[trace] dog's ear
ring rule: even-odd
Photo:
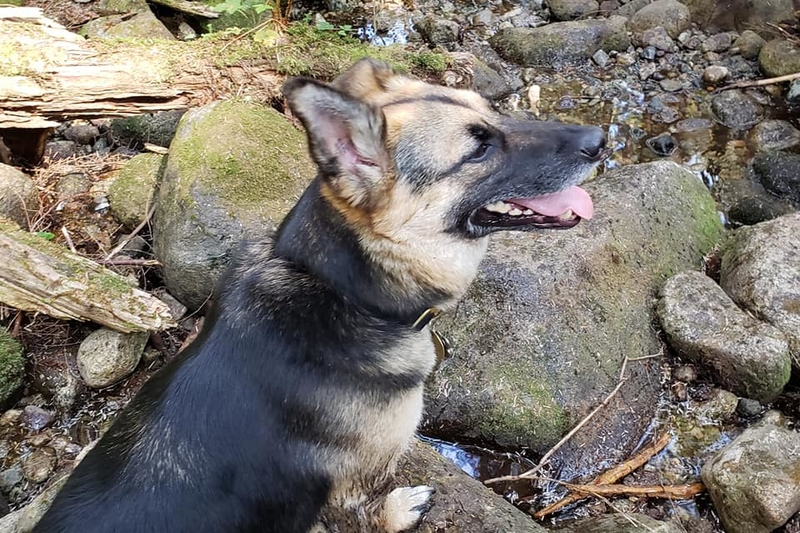
[[[385,120],[381,110],[332,87],[308,78],[293,78],[284,83],[283,90],[292,111],[304,125],[308,138],[310,152],[323,176],[341,196],[354,205],[360,205],[369,200],[370,193],[384,176],[388,168],[388,156],[385,144]]]
[[[350,68],[335,79],[331,84],[335,88],[355,98],[369,101],[370,96],[386,91],[390,81],[398,75],[386,63],[369,58],[365,58],[354,63]]]

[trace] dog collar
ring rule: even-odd
[[[425,310],[416,320],[411,327],[417,331],[420,331],[426,327],[432,320],[438,317],[441,313],[439,309],[433,307]]]

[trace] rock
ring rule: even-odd
[[[793,80],[791,83],[786,95],[786,101],[791,105],[797,105],[800,101],[800,80]]]
[[[761,403],[756,400],[751,399],[747,398],[741,398],[738,402],[736,410],[739,415],[746,417],[754,417],[760,415],[763,409]]]
[[[782,391],[789,379],[791,371],[791,362],[788,345],[783,334],[773,326],[759,321],[739,309],[736,305],[715,282],[703,274],[696,272],[683,272],[669,279],[661,290],[661,297],[657,310],[659,318],[670,345],[679,355],[707,368],[711,371],[715,382],[742,396],[769,402],[775,399]]]
[[[547,4],[553,17],[559,21],[567,21],[581,18],[588,15],[595,16],[599,10],[599,3],[595,0],[548,0]]]
[[[576,21],[553,23],[536,28],[503,28],[488,40],[497,53],[505,59],[528,67],[558,66],[588,60],[597,50],[612,51],[624,51],[631,45],[626,29],[626,18],[617,16],[612,16],[607,19]]]
[[[719,93],[712,98],[711,108],[718,121],[729,128],[737,130],[748,129],[760,121],[763,116],[763,108],[749,95],[737,90],[730,90]]]
[[[28,429],[34,432],[40,431],[50,425],[54,421],[55,417],[52,413],[34,405],[28,405],[23,410],[21,417],[22,424]]]
[[[6,218],[15,222],[24,229],[28,229],[28,221],[38,212],[40,207],[37,188],[32,180],[25,174],[11,166],[0,163],[0,218]]]
[[[433,45],[447,43],[453,43],[458,41],[460,30],[459,24],[455,21],[431,15],[428,15],[421,19],[415,26],[417,30],[426,42]]]
[[[728,533],[768,533],[784,524],[800,507],[800,454],[791,451],[800,449],[800,433],[787,429],[781,415],[773,411],[765,415],[762,421],[749,428],[705,464],[701,474],[723,526]]]
[[[78,350],[77,361],[79,373],[88,386],[94,388],[101,388],[109,386],[128,376],[136,367],[149,337],[147,332],[124,334],[105,328],[101,328],[90,334],[81,344]]]
[[[667,92],[676,92],[681,90],[683,86],[680,80],[676,79],[667,78],[658,82],[661,89]]]
[[[710,36],[701,44],[701,51],[706,52],[723,52],[731,48],[732,43],[732,39],[729,33],[724,32]]]
[[[269,108],[233,101],[215,103],[186,112],[171,147],[161,184],[156,196],[156,210],[153,223],[154,253],[163,265],[166,286],[172,295],[193,310],[205,302],[238,243],[246,238],[261,238],[273,231],[301,194],[316,172],[305,149],[304,136],[279,113]]]
[[[695,411],[693,415],[697,420],[712,423],[716,423],[723,422],[730,419],[735,413],[739,402],[737,395],[726,390],[715,388],[710,391],[707,398],[703,401],[695,405]]]
[[[83,25],[79,33],[83,36],[91,39],[102,38],[115,38],[126,39],[137,38],[148,39],[177,40],[164,25],[151,11],[139,12],[132,16],[126,15],[113,15],[101,17],[90,21]]]
[[[676,0],[658,0],[647,5],[635,13],[630,20],[628,28],[633,34],[634,41],[641,41],[641,36],[646,30],[660,26],[664,28],[671,38],[677,38],[679,34],[691,26],[691,15],[688,7]]]
[[[634,35],[634,43],[638,46],[651,47],[666,52],[674,51],[674,43],[672,39],[663,27],[657,26],[646,30],[641,35]],[[651,57],[647,59],[652,59],[655,57]]]
[[[96,8],[100,13],[107,14],[122,14],[149,11],[149,8],[145,0],[98,0]]]
[[[433,506],[426,514],[422,523],[415,531],[419,533],[512,533],[548,533],[546,529],[540,526],[524,513],[486,487],[479,481],[468,476],[457,467],[434,451],[430,446],[417,441],[400,462],[396,481],[400,486],[406,485],[411,486],[425,484],[433,487],[436,491],[432,497]]]
[[[741,55],[747,59],[756,59],[759,55],[762,48],[766,42],[764,39],[752,30],[744,30],[741,34],[733,43],[733,47],[738,49]]]
[[[43,447],[33,451],[29,456],[23,458],[22,463],[23,474],[28,481],[35,483],[41,483],[47,480],[54,469],[56,465],[56,451],[49,447]]]
[[[800,369],[800,294],[800,213],[794,213],[752,226],[740,228],[725,245],[722,252],[720,285],[738,305],[781,330],[788,338],[794,366]]]
[[[513,90],[506,81],[500,74],[478,58],[474,58],[472,62],[473,80],[473,89],[486,98],[492,100],[502,98]]]
[[[564,533],[679,533],[683,531],[677,524],[656,520],[644,514],[617,513],[600,516],[580,522],[572,526],[558,530]]]
[[[12,488],[19,484],[24,478],[22,467],[20,464],[16,464],[9,468],[0,472],[0,491],[6,493],[10,492]]]
[[[77,124],[69,127],[65,130],[63,134],[65,138],[76,143],[86,145],[91,145],[100,134],[99,129],[95,126],[91,124]]]
[[[168,305],[171,315],[175,321],[179,321],[187,314],[188,308],[163,289],[161,290],[157,289],[154,293],[158,298]]]
[[[108,193],[111,214],[127,228],[131,230],[138,226],[145,218],[148,211],[152,206],[156,186],[166,160],[165,156],[152,153],[142,153],[127,161],[120,170],[118,175],[111,185]]]
[[[605,68],[609,62],[610,58],[608,54],[604,50],[600,49],[592,56],[592,60],[601,68]]]
[[[738,199],[731,207],[728,212],[728,217],[731,222],[738,225],[752,225],[779,217],[797,211],[787,202],[779,199],[767,194],[760,196],[748,196]]]
[[[619,168],[584,186],[595,199],[596,217],[566,232],[517,233],[497,234],[475,282],[454,313],[440,319],[435,328],[451,340],[452,353],[433,375],[424,426],[427,431],[447,437],[472,439],[505,447],[524,446],[538,453],[548,450],[617,384],[622,355],[655,354],[659,345],[651,325],[655,291],[672,272],[702,265],[702,256],[717,242],[723,232],[715,205],[704,185],[692,173],[668,161]],[[618,397],[624,411],[605,410],[560,452],[555,461],[574,473],[602,458],[622,458],[651,417],[659,389],[649,366],[631,365],[631,378]],[[602,445],[597,432],[611,436]]]
[[[175,110],[111,120],[111,132],[119,144],[137,148],[143,147],[144,143],[150,143],[169,148],[171,142],[175,135],[180,120],[186,110]]]
[[[765,120],[754,127],[751,132],[748,139],[754,151],[759,152],[785,150],[800,145],[800,131],[793,127],[790,122],[783,120]]]
[[[712,65],[705,68],[703,72],[703,79],[708,83],[715,85],[720,83],[729,77],[730,73],[727,67],[719,65]]]
[[[800,155],[780,151],[778,152],[767,152],[756,155],[752,162],[753,172],[767,191],[781,198],[800,203]]]
[[[74,372],[61,353],[57,355],[41,355],[35,358],[32,371],[33,379],[32,385],[34,389],[42,394],[60,411],[66,413],[72,412],[80,393],[84,391],[84,387],[80,379],[74,375]]]
[[[775,39],[764,44],[758,56],[759,66],[762,72],[769,77],[776,77],[800,72],[800,46],[790,41],[781,39]]]
[[[6,408],[23,383],[25,361],[23,355],[23,347],[10,335],[4,329],[0,328],[0,410]]]
[[[645,143],[655,154],[662,157],[666,157],[671,155],[676,151],[678,146],[674,138],[670,134],[665,133],[649,139]]]
[[[89,177],[82,173],[72,173],[66,175],[59,180],[56,186],[56,190],[59,200],[66,200],[68,201],[75,200],[77,196],[88,193],[92,186],[92,181]]]
[[[698,376],[697,371],[694,366],[690,365],[682,365],[672,370],[672,378],[677,381],[680,381],[684,383],[692,383],[696,381]]]

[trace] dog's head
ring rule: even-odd
[[[294,114],[301,120],[307,131],[311,155],[319,168],[323,194],[356,230],[369,253],[408,268],[409,254],[417,256],[421,271],[435,269],[443,279],[448,272],[476,270],[485,245],[483,237],[494,231],[573,227],[583,218],[592,218],[592,199],[576,185],[605,157],[605,134],[600,128],[567,125],[551,122],[517,120],[498,113],[477,93],[431,85],[396,73],[380,62],[362,59],[328,86],[312,79],[294,78],[285,83],[284,93]],[[440,279],[437,287],[457,296],[467,287],[462,281],[447,288]]]

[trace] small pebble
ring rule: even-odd
[[[696,381],[698,375],[696,369],[691,365],[683,365],[678,367],[673,370],[672,375],[673,379],[679,381],[686,383],[691,383]]]
[[[711,65],[704,70],[703,75],[703,79],[707,82],[711,84],[717,84],[728,78],[730,73],[727,67],[719,65]]]
[[[593,61],[600,67],[603,68],[609,63],[610,59],[609,55],[603,50],[599,49],[592,57]]]
[[[682,90],[682,84],[680,80],[674,79],[664,79],[659,82],[660,87],[665,91],[670,92],[676,92]]]
[[[763,407],[759,401],[753,399],[745,398],[740,398],[738,402],[736,410],[739,415],[746,417],[753,417],[758,415],[763,411]]]

